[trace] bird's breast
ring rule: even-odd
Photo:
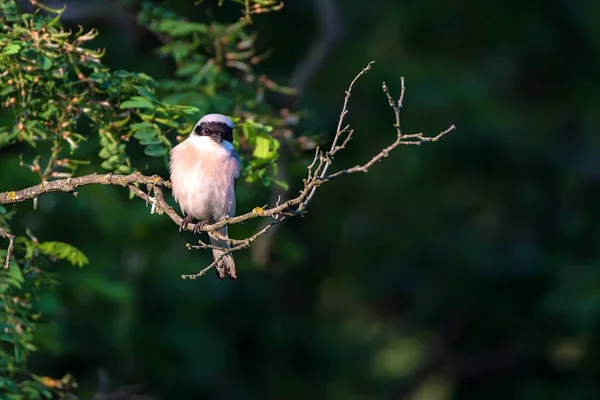
[[[226,215],[232,216],[235,212],[235,199],[234,182],[239,170],[239,164],[229,151],[207,138],[213,143],[195,142],[187,140],[172,148],[170,165],[173,196],[180,205],[183,212],[199,219],[219,220]]]

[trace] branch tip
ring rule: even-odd
[[[10,234],[5,230],[1,228],[0,229],[0,236],[1,236],[5,238],[9,240],[8,246],[6,252],[5,262],[4,265],[4,269],[7,270],[9,269],[12,253],[13,253],[15,236],[11,234]]]

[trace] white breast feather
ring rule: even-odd
[[[220,219],[226,215],[234,216],[235,210],[235,199],[234,180],[238,177],[240,168],[238,159],[232,155],[233,147],[231,143],[223,141],[219,144],[208,137],[202,137],[193,135],[172,149],[170,166],[173,195],[184,213],[199,219]]]

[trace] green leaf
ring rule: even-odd
[[[153,108],[155,107],[153,103],[151,101],[144,97],[138,96],[132,96],[129,100],[122,102],[120,106],[121,109],[134,108]]]
[[[272,179],[272,183],[273,182],[285,190],[289,190],[289,184],[285,181],[274,179]]]
[[[102,159],[107,159],[113,155],[108,148],[104,147],[100,150],[99,155],[99,157],[104,158]]]
[[[148,127],[152,127],[155,126],[154,124],[149,122],[143,121],[144,122],[135,123],[131,125],[131,129],[133,130],[137,130]]]
[[[110,162],[107,160],[101,163],[101,168],[109,170],[113,170],[115,166],[116,165],[112,162]]]
[[[62,6],[64,7],[61,9],[55,9],[51,11],[54,12],[57,14],[47,25],[47,28],[49,28],[57,24],[59,21],[61,17],[63,12],[66,10],[66,6]]]
[[[200,63],[194,62],[190,62],[192,63],[187,63],[182,65],[181,67],[177,69],[176,74],[178,76],[189,76],[196,73],[201,69],[202,65]]]
[[[195,115],[199,113],[200,111],[197,107],[189,106],[178,106],[177,109],[177,111],[179,111],[185,114],[190,115]]]
[[[79,266],[80,268],[89,263],[89,261],[85,254],[75,247],[69,244],[61,242],[45,242],[37,245],[38,249],[43,253],[49,256],[58,258],[66,260],[74,266]]]
[[[88,79],[99,82],[102,81],[103,81],[109,78],[109,74],[105,72],[101,71],[96,71],[90,74],[89,73]]]
[[[112,123],[112,126],[116,128],[121,128],[126,125],[129,121],[130,119],[130,115],[127,115],[124,119]]]
[[[131,172],[131,167],[127,165],[120,165],[119,167],[118,165],[117,172],[118,172],[122,174],[127,174]]]
[[[1,91],[0,92],[0,96],[4,96],[10,93],[15,91],[16,89],[14,86],[8,85],[4,87],[3,87]]]
[[[137,84],[135,87],[139,94],[145,98],[148,98],[152,100],[152,101],[159,102],[159,100],[155,97],[153,93],[152,93],[146,88],[141,86],[137,86]]]
[[[261,136],[257,136],[256,139],[256,146],[253,153],[253,157],[258,158],[267,158],[269,153],[269,139]]]
[[[6,281],[12,285],[20,289],[22,287],[22,283],[24,283],[24,278],[21,270],[19,266],[17,265],[11,265],[7,272],[6,273]]]
[[[7,55],[18,54],[21,48],[20,45],[15,43],[12,43],[10,44],[4,48],[3,53]]]
[[[168,151],[167,150],[164,146],[158,145],[152,145],[145,148],[144,151],[146,155],[154,157],[158,157],[166,155]]]
[[[273,138],[260,135],[256,137],[256,146],[253,153],[253,157],[263,159],[272,158],[271,144],[274,140]]]
[[[52,66],[52,61],[48,58],[44,56],[40,56],[38,59],[38,61],[42,69],[43,70],[47,70],[51,68]]]
[[[135,131],[133,135],[135,139],[141,140],[154,138],[156,137],[158,133],[158,129],[153,125]]]
[[[25,356],[23,350],[20,346],[15,346],[14,348],[15,358],[15,362],[20,363],[24,361]]]
[[[140,144],[144,145],[145,146],[154,145],[162,143],[161,139],[157,137],[147,137],[139,139]]]
[[[0,340],[3,341],[14,343],[15,341],[15,337],[11,334],[5,333],[0,336]]]

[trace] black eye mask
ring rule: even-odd
[[[230,126],[225,123],[219,122],[204,122],[197,125],[194,129],[194,134],[201,136],[208,136],[214,139],[218,136],[221,140],[225,140],[231,143],[233,142],[233,130]]]

